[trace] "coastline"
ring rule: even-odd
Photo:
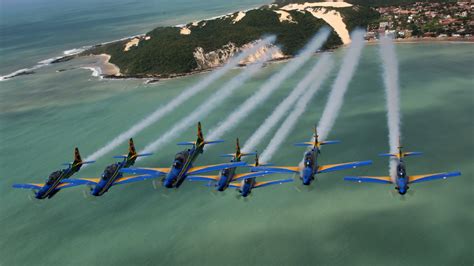
[[[114,64],[109,62],[109,61],[111,57],[109,54],[102,54],[98,55],[93,55],[92,57],[98,58],[97,66],[101,69],[101,75],[104,76],[104,75],[109,76],[123,76],[120,72],[120,68]]]
[[[119,68],[113,64],[108,62],[110,59],[110,55],[102,54],[102,58],[106,58],[103,65],[102,64],[97,67],[104,67],[103,69],[101,68],[101,76],[105,79],[137,79],[144,80],[144,82],[148,84],[157,82],[161,80],[168,80],[176,78],[184,77],[196,74],[204,73],[209,72],[219,67],[210,68],[202,70],[197,70],[187,73],[179,73],[167,75],[124,75],[120,74]],[[451,43],[455,42],[464,43],[470,43],[474,44],[474,37],[467,38],[451,37],[439,38],[433,37],[428,38],[414,38],[398,39],[394,40],[394,44],[403,44],[426,43]],[[283,62],[293,59],[293,56],[286,56],[283,58],[269,60],[266,64],[276,63]],[[365,45],[375,45],[379,44],[379,40],[368,40]],[[348,46],[346,45],[341,45],[335,49],[331,49],[323,52],[332,52],[338,48]],[[117,68],[117,72],[114,71],[108,72],[107,68],[113,67]],[[241,67],[246,67],[245,63],[238,66]],[[321,52],[315,52],[316,54]]]
[[[467,37],[469,38],[461,37],[441,37],[443,38],[435,37],[410,37],[412,38],[399,39],[395,39],[393,42],[396,44],[401,44],[406,43],[404,44],[415,43],[437,43],[442,42],[451,43],[455,42],[464,43],[474,43],[474,37]],[[374,45],[379,43],[379,40],[376,40],[372,39],[367,41],[366,40],[367,45]]]

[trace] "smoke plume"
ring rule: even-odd
[[[262,47],[275,41],[275,36],[270,36],[257,43],[257,44],[229,60],[229,62],[222,67],[214,71],[196,84],[184,91],[165,105],[158,108],[152,113],[130,128],[113,139],[104,146],[86,158],[85,160],[96,160],[114,149],[127,140],[140,132],[159,120],[189,99],[206,88],[221,77],[230,70],[238,65],[241,60],[256,52]]]

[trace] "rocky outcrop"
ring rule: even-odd
[[[195,59],[197,64],[196,70],[202,70],[217,67],[226,62],[227,60],[240,51],[240,50],[234,43],[230,42],[221,48],[214,51],[211,51],[206,53],[202,47],[197,47],[193,53]]]
[[[211,51],[206,53],[202,47],[197,47],[193,53],[195,59],[198,66],[195,70],[203,70],[217,67],[225,63],[232,57],[236,54],[245,49],[252,47],[257,42],[252,42],[244,45],[238,48],[234,43],[230,42],[221,48],[214,51]],[[273,48],[271,60],[276,60],[288,57],[282,53],[280,49],[275,46],[271,45],[272,46],[264,46],[255,53],[249,56],[240,62],[241,65],[246,65],[254,62],[260,59],[268,50]]]

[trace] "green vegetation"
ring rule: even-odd
[[[406,5],[413,4],[417,2],[433,3],[440,2],[456,2],[456,0],[345,0],[348,2],[352,4],[364,6],[375,7],[389,6]]]
[[[346,0],[344,1],[355,5],[357,5],[369,7],[375,7],[386,6],[401,5],[412,4],[416,2],[424,2],[428,3],[441,2],[456,2],[456,0]],[[284,5],[292,3],[318,2],[321,2],[321,0],[275,0],[274,3],[280,5]]]
[[[180,28],[174,27],[160,27],[148,32],[145,36],[151,36],[150,40],[141,40],[138,46],[131,47],[129,51],[124,51],[125,44],[129,41],[121,41],[95,47],[85,52],[85,54],[97,54],[106,53],[111,55],[110,62],[117,65],[125,76],[138,76],[142,77],[153,76],[165,77],[176,74],[190,73],[198,67],[193,54],[197,47],[202,47],[206,53],[218,49],[231,42],[238,47],[267,35],[273,34],[277,36],[276,44],[281,48],[284,54],[292,56],[296,54],[322,26],[328,26],[323,20],[316,18],[307,12],[288,11],[297,23],[279,22],[279,16],[272,9],[265,6],[264,7],[246,12],[246,16],[235,24],[233,20],[237,14],[207,21],[201,21],[196,27],[191,24],[185,25],[191,30],[191,34],[187,35],[180,34]],[[350,30],[358,26],[365,27],[370,19],[378,14],[369,8],[361,7],[354,8],[337,8],[341,12]],[[335,48],[343,43],[334,31],[322,49]]]
[[[336,10],[340,12],[342,16],[348,30],[351,31],[356,28],[366,29],[369,24],[372,23],[380,18],[380,14],[372,8],[363,6],[359,6],[354,8],[349,7],[345,8],[337,8]]]

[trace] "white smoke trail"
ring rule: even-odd
[[[318,76],[319,74],[323,72],[326,65],[330,63],[330,58],[329,54],[323,54],[320,59],[297,85],[287,98],[286,98],[276,107],[271,115],[267,117],[263,123],[259,127],[255,132],[247,141],[243,147],[243,151],[253,151],[255,148],[267,134],[289,111],[301,96],[305,93],[304,97],[307,97],[305,91],[310,85]]]
[[[219,138],[231,129],[241,122],[241,120],[248,116],[249,113],[259,105],[257,104],[264,102],[281,84],[285,80],[292,75],[309,59],[311,55],[321,47],[329,35],[330,31],[325,27],[321,29],[303,49],[297,57],[292,60],[260,87],[260,89],[249,98],[236,110],[232,113],[220,124],[215,128],[209,131],[209,139],[215,139]]]
[[[329,55],[324,55],[325,62],[321,62],[323,58],[319,61],[316,67],[318,70],[317,74],[319,74],[312,84],[310,88],[305,92],[304,96],[295,105],[295,107],[292,111],[287,117],[274,135],[272,139],[266,148],[263,152],[260,157],[262,162],[269,162],[275,153],[280,147],[283,141],[286,139],[300,117],[303,114],[312,98],[316,95],[325,79],[326,79],[332,68],[333,62]]]
[[[360,30],[354,30],[351,34],[351,38],[352,42],[346,52],[342,61],[341,67],[333,84],[324,110],[317,128],[318,129],[319,141],[325,141],[334,124],[335,120],[338,115],[344,99],[344,96],[347,90],[349,82],[352,78],[358,64],[361,53],[364,46],[364,31]],[[300,169],[303,166],[304,158],[299,163]],[[312,135],[311,142],[315,142],[315,136]],[[311,149],[309,146],[307,150]]]
[[[386,96],[387,118],[388,124],[390,153],[397,153],[397,149],[401,135],[400,130],[400,112],[399,99],[398,64],[394,45],[390,36],[381,38],[380,52],[383,64],[383,77],[385,88]],[[397,161],[394,157],[389,160],[389,172],[392,179],[395,179]]]
[[[241,73],[222,86],[222,87],[194,111],[177,123],[163,135],[159,138],[145,147],[140,153],[146,153],[155,151],[162,145],[169,143],[169,141],[178,135],[188,127],[198,122],[202,117],[207,115],[221,104],[222,104],[224,99],[228,98],[232,93],[256,73],[262,66],[264,62],[271,58],[272,53],[276,50],[270,49],[259,61],[249,66]]]
[[[318,126],[318,131],[320,140],[325,140],[333,126],[338,115],[344,99],[344,96],[347,90],[349,82],[352,78],[358,64],[362,49],[364,45],[364,31],[360,30],[354,30],[351,35],[351,44],[347,50],[342,62],[342,65],[334,82],[329,97]]]
[[[157,121],[195,95],[205,89],[212,83],[221,77],[231,69],[237,66],[243,59],[256,52],[262,47],[275,41],[275,36],[269,36],[250,48],[245,50],[230,60],[227,64],[213,72],[193,86],[187,89],[164,106],[161,106],[148,116],[127,130],[116,137],[104,146],[85,159],[86,160],[96,160],[112,150],[122,143],[140,132]]]

